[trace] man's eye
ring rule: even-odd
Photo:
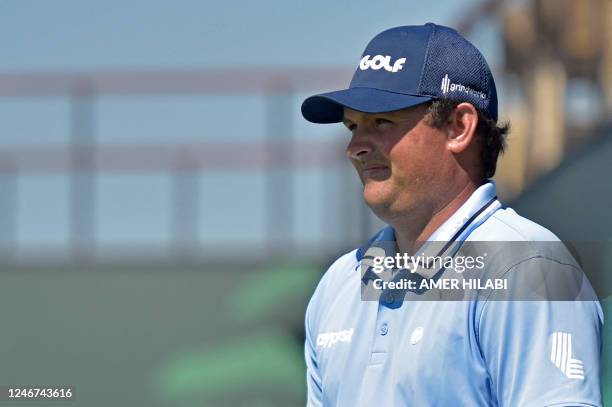
[[[351,123],[351,124],[346,123],[345,125],[349,131],[353,131],[355,130],[357,126],[356,125]]]
[[[377,118],[376,120],[375,118],[375,123],[376,127],[380,127],[385,126],[393,123],[389,120],[381,118]]]

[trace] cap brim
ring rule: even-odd
[[[371,88],[358,87],[311,96],[304,101],[301,107],[302,114],[306,120],[315,123],[336,123],[342,121],[345,107],[358,111],[369,113],[380,113],[398,110],[410,107],[427,102],[432,100],[433,98],[425,96],[416,96],[397,93]]]

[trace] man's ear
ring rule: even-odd
[[[478,122],[478,115],[477,111],[473,105],[469,103],[459,103],[449,117],[448,128],[448,135],[447,146],[451,152],[457,154],[466,150],[470,145],[474,139]]]

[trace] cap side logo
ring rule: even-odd
[[[443,94],[445,94],[449,92],[450,86],[450,80],[448,74],[446,74],[444,78],[442,80],[441,89]]]
[[[443,94],[445,95],[450,92],[463,92],[481,99],[486,99],[487,95],[480,91],[475,90],[468,86],[466,86],[460,83],[452,83],[447,73],[443,78],[441,84],[440,88]]]
[[[376,55],[370,59],[370,55],[365,55],[361,60],[359,66],[360,70],[368,70],[366,69],[378,70],[382,68],[389,72],[395,73],[402,69],[406,61],[406,58],[398,58],[391,66],[391,56]]]
[[[564,332],[554,332],[552,335],[552,347],[550,359],[554,363],[556,367],[560,369],[563,374],[570,379],[584,380],[584,371],[583,362],[580,360],[572,358],[572,335]]]

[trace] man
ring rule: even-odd
[[[306,350],[308,406],[594,406],[601,405],[599,366],[602,311],[577,263],[552,233],[499,204],[492,181],[498,156],[503,148],[508,126],[498,125],[497,96],[492,74],[479,50],[452,29],[430,23],[423,26],[398,27],[380,33],[368,44],[348,89],[309,97],[302,105],[303,117],[314,123],[344,123],[352,135],[346,151],[363,184],[363,198],[372,211],[390,226],[377,233],[366,245],[339,258],[323,276],[306,310]],[[459,271],[458,263],[432,265],[412,256],[412,264],[383,264],[378,260],[416,253],[434,253],[433,259],[457,260],[471,242],[485,242],[480,259],[487,259],[480,275],[496,277],[504,294],[497,298],[490,286],[473,290],[471,283],[458,290],[444,291],[434,284]],[[553,242],[556,247],[531,245],[539,241]],[[390,285],[405,280],[407,288]],[[528,244],[518,249],[511,244]]]

